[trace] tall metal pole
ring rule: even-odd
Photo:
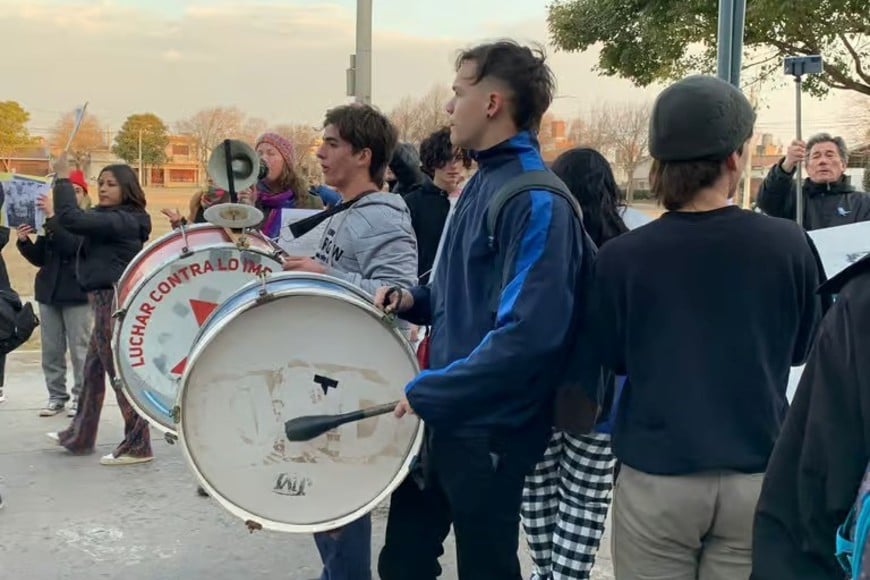
[[[719,0],[718,28],[717,51],[717,76],[726,81],[730,81],[731,73],[732,42],[733,38],[733,22],[734,0]]]
[[[796,169],[796,221],[798,225],[803,226],[804,220],[804,200],[803,189],[802,166],[803,162],[798,162]],[[801,104],[802,78],[799,74],[795,76],[796,98],[796,140],[802,141],[802,117]]]
[[[752,166],[756,140],[754,135],[750,142],[747,156],[746,173],[744,179],[744,187],[742,199],[742,205],[743,209],[750,209],[751,205],[753,167]],[[757,109],[757,92],[756,87],[754,84],[750,90],[750,99],[753,109]]]
[[[739,88],[740,86],[740,76],[742,64],[742,55],[744,44],[745,21],[746,7],[746,0],[733,0],[732,15],[732,23],[730,67],[730,75],[729,80],[732,85]]]
[[[357,0],[356,37],[355,72],[355,92],[356,101],[361,103],[370,104],[372,92],[372,26],[373,0]]]
[[[140,185],[145,186],[145,179],[143,165],[142,137],[143,132],[140,128],[138,135],[138,155],[139,177]]]

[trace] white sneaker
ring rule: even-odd
[[[49,432],[45,434],[48,438],[54,442],[59,445],[60,444],[59,439],[59,433],[57,432]]]
[[[0,387],[0,403],[2,403],[6,401],[6,396],[5,398],[3,387]]]
[[[153,461],[153,456],[149,457],[136,457],[127,455],[123,455],[116,457],[111,453],[100,458],[100,464],[106,466],[113,466],[130,465],[150,462]]]
[[[67,417],[73,418],[76,415],[78,406],[78,400],[74,398],[68,408],[67,415]]]

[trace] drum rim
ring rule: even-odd
[[[203,326],[188,356],[188,363],[180,381],[176,404],[179,409],[177,437],[186,461],[199,483],[222,507],[241,520],[258,524],[267,530],[294,533],[314,533],[332,530],[350,523],[369,513],[384,501],[409,475],[412,466],[417,459],[423,442],[425,425],[421,417],[415,416],[418,425],[409,451],[391,482],[373,498],[349,514],[329,521],[313,524],[293,524],[274,520],[249,512],[226,499],[202,474],[197,462],[190,451],[185,433],[184,412],[184,397],[191,372],[203,349],[214,340],[217,333],[243,313],[260,305],[258,301],[259,295],[251,295],[251,299],[239,304],[236,309],[226,314],[224,318],[206,331],[207,321]],[[386,322],[386,315],[376,310],[367,292],[345,281],[325,274],[290,272],[281,272],[267,278],[266,283],[287,279],[312,279],[335,283],[354,292],[354,301],[359,300],[367,314],[386,325],[406,352],[416,375],[420,372],[418,360],[411,344],[396,327]],[[327,295],[327,291],[320,288],[309,289],[296,288],[294,292],[272,293],[276,297],[299,295]],[[229,301],[244,292],[250,292],[252,286],[261,284],[254,280],[224,301]],[[212,316],[216,315],[222,308],[218,308]]]
[[[156,275],[175,260],[169,259],[164,259],[151,271],[142,277],[136,285],[129,290],[123,304],[116,311],[116,318],[113,325],[112,340],[112,353],[116,377],[121,389],[135,411],[160,433],[177,437],[177,431],[171,417],[167,417],[169,424],[163,423],[156,418],[141,405],[124,377],[122,361],[120,357],[120,340],[125,321],[131,304],[143,286],[156,277]],[[146,249],[156,246],[159,242],[179,235],[177,230],[172,230],[154,241],[141,251],[127,267],[140,264],[145,259],[138,256],[145,254]],[[225,248],[238,248],[235,244],[226,240],[222,242],[189,250],[187,257],[191,257],[205,250]],[[273,253],[269,253],[260,248],[249,247],[239,251],[245,253],[254,253],[270,258],[280,266],[280,261]],[[223,229],[211,224],[196,224],[190,229]],[[176,401],[180,389],[180,379],[174,379],[179,386],[176,390]],[[252,282],[257,283],[256,276],[249,282],[245,282],[244,288]],[[123,281],[128,273],[126,269],[119,282]],[[194,338],[192,348],[199,336],[199,330]],[[117,316],[122,311],[123,315]]]

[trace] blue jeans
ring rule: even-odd
[[[324,567],[320,580],[371,580],[371,514],[366,515],[343,527],[337,532],[322,532],[314,534],[315,541],[323,563]]]

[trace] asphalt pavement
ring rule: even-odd
[[[319,578],[320,562],[312,536],[261,531],[250,534],[242,521],[229,514],[212,499],[197,497],[195,479],[177,445],[170,445],[152,431],[155,461],[148,464],[119,467],[100,466],[99,457],[111,452],[122,436],[123,423],[110,388],[107,395],[95,454],[74,457],[52,443],[44,433],[65,428],[70,420],[65,413],[51,418],[37,417],[46,395],[38,352],[15,352],[7,360],[5,389],[7,401],[0,404],[0,490],[6,505],[0,512],[0,580],[86,580],[108,578],[130,580],[184,579],[233,580],[243,579],[308,580]],[[604,538],[593,580],[613,580],[608,537]],[[383,541],[387,508],[384,504],[373,512],[373,549],[376,555]],[[457,579],[452,535],[447,543],[442,561],[444,579]],[[525,577],[529,577],[530,563],[521,537],[521,559]]]

